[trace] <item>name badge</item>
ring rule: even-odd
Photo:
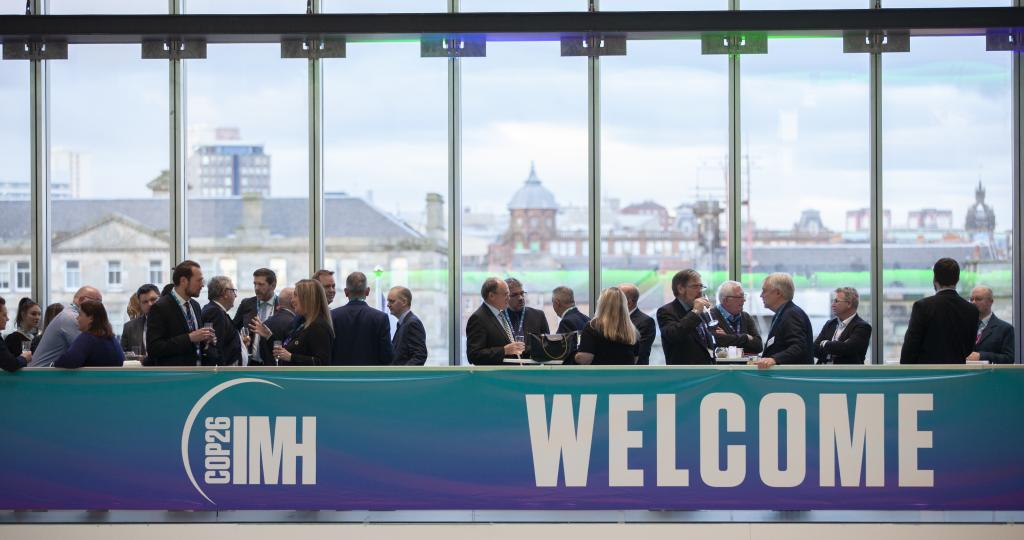
[[[775,337],[773,336],[770,338],[769,338],[765,345],[765,348],[771,347],[775,340]]]

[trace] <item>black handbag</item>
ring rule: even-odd
[[[569,362],[576,352],[579,332],[574,331],[563,334],[537,334],[531,333],[527,335],[527,346],[531,359],[540,363],[555,361]]]

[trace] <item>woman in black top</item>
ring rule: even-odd
[[[297,318],[304,318],[304,322],[293,330],[284,342],[282,347],[274,347],[273,354],[281,365],[330,365],[333,346],[334,333],[324,288],[318,280],[305,279],[298,282],[295,287],[294,306]]]
[[[22,353],[19,348],[18,355],[11,354],[6,347],[0,348],[0,369],[10,372],[14,372],[26,366],[31,359],[31,352]],[[0,296],[0,328],[5,327],[8,321],[8,314],[5,300]]]
[[[39,305],[29,298],[22,298],[19,302],[16,318],[16,330],[10,333],[5,339],[6,348],[15,356],[21,355],[23,348],[23,342],[31,342],[37,335],[41,319],[41,309]]]
[[[595,317],[589,322],[582,332],[580,344],[574,360],[578,364],[611,365],[633,365],[637,361],[635,345],[640,335],[630,319],[625,296],[618,287],[610,287],[603,290],[598,301]]]

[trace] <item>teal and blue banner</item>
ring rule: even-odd
[[[789,368],[756,371],[748,368],[543,368],[331,369],[183,371],[110,369],[68,371],[52,369],[0,374],[0,464],[0,509],[337,509],[849,509],[1024,510],[1024,369],[1013,367],[929,369],[885,368]]]

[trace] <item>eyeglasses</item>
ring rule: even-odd
[[[526,291],[520,291],[522,292],[512,293],[511,292],[510,297],[525,297],[526,293],[527,295]]]
[[[833,304],[840,303],[849,303],[851,302],[847,300],[843,300],[836,298],[835,297],[832,301]]]
[[[747,297],[746,293],[745,295],[735,296],[726,296],[723,298],[728,299],[737,299],[746,301]]]
[[[699,290],[703,291],[707,290],[708,287],[702,284],[693,284],[691,285],[687,285],[686,288],[695,290]]]
[[[227,288],[226,291],[237,293],[238,289],[236,288]]]

